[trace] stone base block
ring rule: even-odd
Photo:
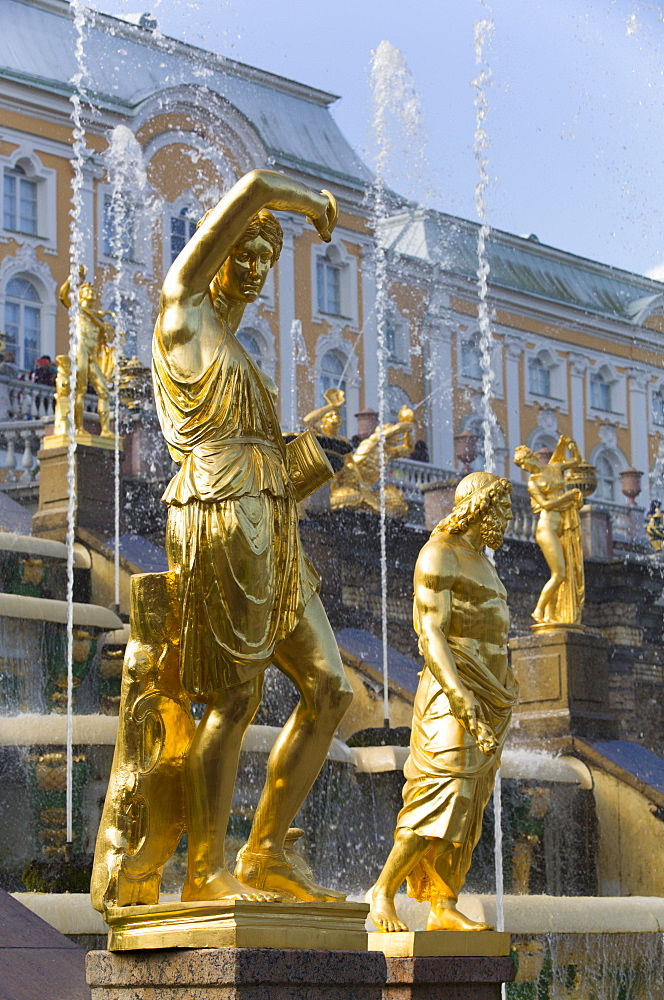
[[[617,739],[618,725],[609,712],[608,645],[606,638],[563,627],[553,632],[544,631],[510,640],[511,662],[519,684],[519,697],[513,715],[510,737],[513,743],[538,739],[564,750],[564,741],[576,736],[593,740]]]
[[[363,952],[240,948],[233,949],[163,950],[124,953],[90,952],[87,957],[87,981],[91,991],[91,1000],[500,1000],[502,982],[511,981],[515,972],[511,957],[442,958],[434,957],[389,958],[379,952]]]
[[[510,934],[505,932],[485,931],[425,931],[388,932],[369,932],[369,950],[380,951],[389,957],[502,957],[510,954]]]
[[[366,951],[368,936],[365,927],[369,906],[358,902],[328,903],[321,902],[259,903],[241,900],[223,902],[169,903],[115,907],[105,911],[105,918],[109,926],[108,948],[113,951],[173,948],[219,948],[332,949],[350,951]]]
[[[115,469],[114,440],[90,435],[79,435],[75,455],[75,478],[77,501],[76,525],[106,535],[112,534],[114,527],[114,511]],[[66,537],[68,500],[70,491],[68,480],[68,445],[63,437],[53,437],[45,440],[50,445],[39,452],[40,469],[39,508],[33,516],[32,533],[37,536],[63,541]]]

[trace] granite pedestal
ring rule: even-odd
[[[79,434],[75,456],[74,466],[77,502],[76,525],[109,536],[114,531],[114,512],[115,468],[114,439]],[[33,515],[32,532],[35,536],[64,541],[67,533],[67,513],[70,490],[68,480],[68,445],[63,437],[49,439],[49,446],[39,452],[40,471],[39,510]]]
[[[511,981],[514,974],[512,957],[429,957],[389,958],[379,952],[366,952],[228,948],[224,949],[157,950],[120,953],[104,951],[89,953],[87,959],[87,980],[91,990],[91,1000],[500,1000],[502,982]]]
[[[513,713],[510,737],[512,742],[530,742],[534,739],[553,750],[568,751],[574,736],[598,741],[618,738],[618,725],[609,711],[608,644],[605,638],[580,631],[572,631],[562,626],[555,631],[518,637],[510,640],[511,662],[519,684],[519,697]]]

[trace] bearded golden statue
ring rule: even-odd
[[[585,599],[585,585],[582,543],[579,512],[584,502],[583,492],[576,488],[568,489],[565,480],[565,470],[577,470],[584,462],[575,440],[561,436],[547,465],[542,466],[537,455],[526,446],[520,446],[515,450],[514,463],[529,472],[528,487],[533,512],[539,514],[536,532],[536,540],[546,560],[551,575],[542,590],[532,617],[539,627],[563,625],[580,626]],[[572,458],[566,458],[568,450]]]
[[[432,903],[426,930],[486,930],[488,925],[472,921],[457,910],[457,902],[481,833],[483,813],[491,794],[518,689],[506,656],[509,621],[505,590],[493,566],[483,551],[485,545],[498,549],[511,516],[511,483],[490,473],[477,472],[463,478],[456,489],[454,511],[436,527],[418,557],[414,577],[414,626],[425,663],[415,697],[409,756],[404,767],[403,807],[398,816],[393,847],[378,880],[366,896],[374,924],[385,933],[409,930],[395,912],[394,897],[405,878],[410,896]]]

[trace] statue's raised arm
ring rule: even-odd
[[[212,281],[243,236],[251,219],[264,209],[301,212],[309,218],[323,241],[329,242],[337,219],[337,206],[333,195],[327,191],[315,192],[299,182],[273,171],[255,169],[242,177],[204,218],[192,239],[188,242],[169,269],[162,290],[162,302],[175,299],[203,297]]]

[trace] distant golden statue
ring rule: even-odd
[[[584,462],[575,440],[561,435],[548,463],[542,466],[537,455],[526,446],[520,446],[515,450],[514,463],[529,472],[528,487],[533,512],[539,514],[536,532],[536,540],[546,560],[551,576],[543,588],[532,616],[538,625],[580,625],[585,599],[585,585],[581,531],[578,511],[585,501],[581,489],[566,489],[565,470],[577,470]],[[568,449],[572,458],[567,459]]]
[[[285,446],[275,409],[276,386],[254,363],[236,336],[246,305],[256,300],[281,250],[282,227],[268,209],[301,212],[311,220],[322,239],[329,242],[337,217],[336,202],[329,192],[317,193],[277,172],[256,170],[243,177],[205,217],[166,275],[153,340],[153,379],[157,414],[172,457],[180,468],[161,498],[168,506],[166,546],[172,580],[168,597],[178,605],[169,620],[178,623],[176,633],[159,634],[164,650],[135,648],[141,664],[124,666],[142,675],[152,669],[145,656],[158,663],[176,646],[182,696],[207,706],[188,746],[175,740],[160,784],[153,782],[151,794],[176,799],[184,789],[183,820],[188,842],[188,863],[182,902],[226,900],[278,901],[283,895],[305,901],[338,901],[344,895],[318,885],[290,849],[299,832],[290,827],[324,762],[335,732],[352,699],[335,639],[318,594],[320,579],[304,554],[299,537],[297,501],[332,476],[332,470],[310,430]],[[242,739],[260,704],[264,670],[272,662],[299,688],[300,700],[269,754],[266,780],[246,846],[239,853],[234,876],[227,867],[224,846]],[[99,867],[106,856],[106,872],[118,864],[118,850],[103,846],[118,839],[111,832],[125,824],[121,788],[132,789],[120,747],[116,754],[124,779],[112,777],[107,808],[98,839]],[[162,829],[149,825],[150,804],[143,815],[142,837],[155,846],[144,854],[163,860],[177,842],[177,815]],[[151,725],[142,759],[161,760],[157,744],[167,735],[168,719]],[[148,866],[143,867],[144,894],[135,883],[132,901],[155,902]],[[132,625],[145,619],[140,587],[132,595]],[[107,896],[97,880],[96,899],[113,902],[113,889]],[[171,693],[171,714],[179,718]],[[137,713],[128,699],[124,711]]]
[[[109,380],[114,366],[114,354],[112,346],[113,326],[104,318],[114,314],[109,311],[101,311],[95,308],[97,294],[92,283],[85,281],[87,270],[81,265],[79,272],[80,283],[78,289],[79,307],[76,316],[77,338],[76,365],[76,388],[74,414],[74,425],[76,432],[83,431],[84,404],[89,382],[93,386],[98,398],[97,408],[100,420],[100,437],[113,437],[110,427]],[[68,355],[56,356],[57,368],[56,389],[55,435],[67,434],[70,420],[70,394],[71,362]],[[62,303],[68,310],[71,305],[71,283],[69,278],[60,288],[59,296]]]
[[[461,480],[456,490],[454,510],[434,530],[419,555],[414,574],[414,625],[425,664],[415,697],[409,757],[404,767],[403,809],[398,815],[393,847],[378,880],[367,895],[373,922],[381,931],[392,932],[408,930],[395,911],[394,897],[405,878],[410,896],[431,902],[427,930],[485,930],[488,925],[468,919],[456,907],[481,831],[483,814],[492,790],[518,689],[506,656],[509,621],[505,590],[492,564],[484,554],[484,545],[498,549],[511,516],[511,483],[487,472],[475,472]]]
[[[352,454],[346,456],[344,465],[336,475],[330,486],[330,503],[332,508],[350,507],[370,510],[376,513],[380,513],[380,494],[375,488],[380,476],[381,429],[377,426],[373,433],[361,442]],[[383,425],[382,439],[384,443],[386,464],[393,459],[411,454],[414,447],[414,411],[405,405],[399,412],[397,423]],[[408,504],[402,492],[394,484],[386,483],[385,490],[386,514],[392,517],[404,517],[408,511]]]
[[[323,394],[326,404],[308,413],[303,420],[304,425],[319,433],[332,438],[338,438],[342,420],[340,411],[345,402],[345,394],[343,390],[336,388],[328,388]]]

